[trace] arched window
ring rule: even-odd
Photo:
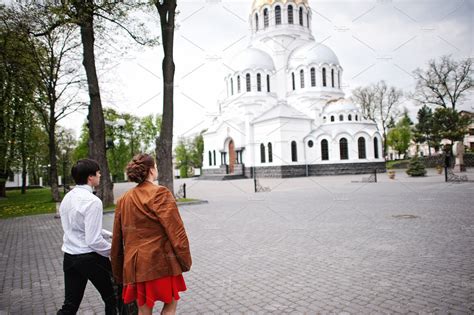
[[[240,93],[241,91],[241,89],[240,76],[237,76],[237,93]]]
[[[335,85],[335,80],[334,73],[334,69],[331,69],[331,85],[334,89]]]
[[[258,15],[256,12],[255,17],[255,26],[257,31],[259,29],[259,25],[258,21],[259,23]]]
[[[275,23],[276,25],[280,25],[281,23],[281,8],[280,6],[276,6],[275,9]]]
[[[343,160],[347,160],[348,158],[348,142],[346,138],[341,138],[339,142],[340,152],[340,159]]]
[[[270,164],[273,160],[272,148],[272,144],[270,142],[267,144],[268,148],[268,161]]]
[[[299,23],[302,27],[303,25],[303,9],[301,6],[299,9]]]
[[[315,68],[313,68],[315,67],[311,68],[310,73],[311,81],[311,85],[312,87],[316,86],[316,77]]]
[[[233,78],[230,79],[231,91],[231,95],[235,94],[234,93],[233,80]]]
[[[292,90],[295,90],[295,76],[293,72],[292,73]]]
[[[348,120],[351,121],[352,121],[352,116],[350,113],[348,116]]]
[[[261,89],[261,75],[259,72],[257,75],[257,91],[259,91],[260,93]]]
[[[359,137],[358,142],[358,151],[359,159],[365,159],[366,157],[366,145],[365,138],[361,137]]]
[[[303,88],[304,88],[304,72],[302,68],[300,71],[300,87]]]
[[[250,74],[246,74],[246,91],[249,92],[251,91],[251,79]]]
[[[267,75],[266,79],[267,78],[267,80],[266,80],[267,82],[267,92],[270,92],[270,75]]]
[[[338,88],[341,88],[341,84],[340,71],[337,72],[338,78]]]
[[[327,86],[326,81],[326,69],[324,68],[322,68],[322,77],[323,87],[326,87]]]
[[[212,166],[212,155],[211,151],[208,151],[209,159],[209,166]]]
[[[292,141],[291,144],[291,154],[292,160],[293,162],[297,162],[297,146],[296,141]]]
[[[322,160],[329,160],[329,154],[328,145],[328,141],[325,139],[321,141],[321,156]]]
[[[355,120],[358,121],[358,115],[355,115]]]
[[[334,122],[335,120],[334,116],[331,116],[331,122]]]
[[[293,8],[290,4],[288,7],[288,24],[292,24],[294,23],[293,12]]]
[[[260,146],[260,147],[261,163],[265,163],[266,162],[265,159],[265,147],[263,143]]]
[[[266,7],[263,12],[264,16],[264,28],[268,27],[269,25],[269,21],[268,10]]]
[[[216,152],[217,151],[213,150],[213,155],[214,165],[216,165]]]
[[[378,139],[376,138],[374,138],[374,158],[379,158],[378,142]]]
[[[344,119],[342,114],[340,115],[339,116],[339,121],[343,121]]]

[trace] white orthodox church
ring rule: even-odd
[[[382,153],[382,139],[375,123],[364,120],[358,107],[345,98],[341,86],[343,70],[334,51],[314,39],[311,29],[312,14],[307,0],[254,0],[249,18],[251,30],[251,40],[248,47],[233,58],[228,65],[230,69],[225,79],[227,94],[225,98],[219,101],[219,112],[204,135],[204,150],[203,175],[208,177],[223,176],[233,177],[239,176],[252,177],[255,171],[258,177],[283,177],[367,173],[376,169],[384,171],[385,165]]]

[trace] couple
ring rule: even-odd
[[[112,271],[116,282],[123,285],[122,299],[124,303],[138,302],[139,314],[151,314],[155,301],[165,302],[161,314],[175,314],[180,291],[185,291],[186,287],[182,274],[191,268],[191,258],[187,236],[173,195],[167,188],[154,184],[157,177],[157,170],[154,158],[146,154],[138,154],[127,166],[128,179],[139,184],[124,194],[117,202],[112,239],[112,244],[105,239],[111,233],[102,229],[102,221],[103,209],[101,200],[93,194],[93,188],[99,185],[100,179],[99,163],[90,159],[79,160],[74,166],[71,172],[77,186],[65,196],[60,207],[61,220],[64,233],[62,249],[64,253],[65,302],[57,314],[76,314],[82,299],[88,279],[96,287],[105,303],[105,314],[117,314],[117,302],[110,275]]]

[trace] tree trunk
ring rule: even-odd
[[[113,184],[111,180],[106,155],[105,125],[100,95],[99,85],[95,63],[94,42],[93,13],[89,8],[83,11],[83,18],[80,25],[81,36],[83,47],[83,63],[87,78],[90,101],[88,114],[89,134],[89,157],[95,160],[99,163],[101,174],[100,184],[97,190],[97,195],[102,201],[105,206],[113,204],[114,200],[113,191]],[[92,6],[92,4],[82,4],[85,6]]]
[[[173,100],[175,65],[173,59],[174,29],[174,22],[176,6],[176,0],[165,0],[162,5],[157,1],[155,2],[160,18],[164,56],[162,64],[163,76],[164,81],[163,86],[163,113],[160,134],[156,142],[156,148],[158,172],[158,180],[161,185],[166,186],[174,194],[173,181],[174,178],[173,173],[172,148],[173,136]]]
[[[49,171],[51,192],[53,201],[58,202],[60,201],[59,189],[58,184],[57,160],[56,153],[56,146],[55,131],[56,123],[54,115],[54,107],[50,109],[50,118],[48,130],[48,140],[49,158],[50,164]]]

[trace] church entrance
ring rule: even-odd
[[[229,174],[233,174],[234,172],[234,167],[236,159],[236,154],[233,140],[230,140],[229,143],[228,151],[229,153]]]

